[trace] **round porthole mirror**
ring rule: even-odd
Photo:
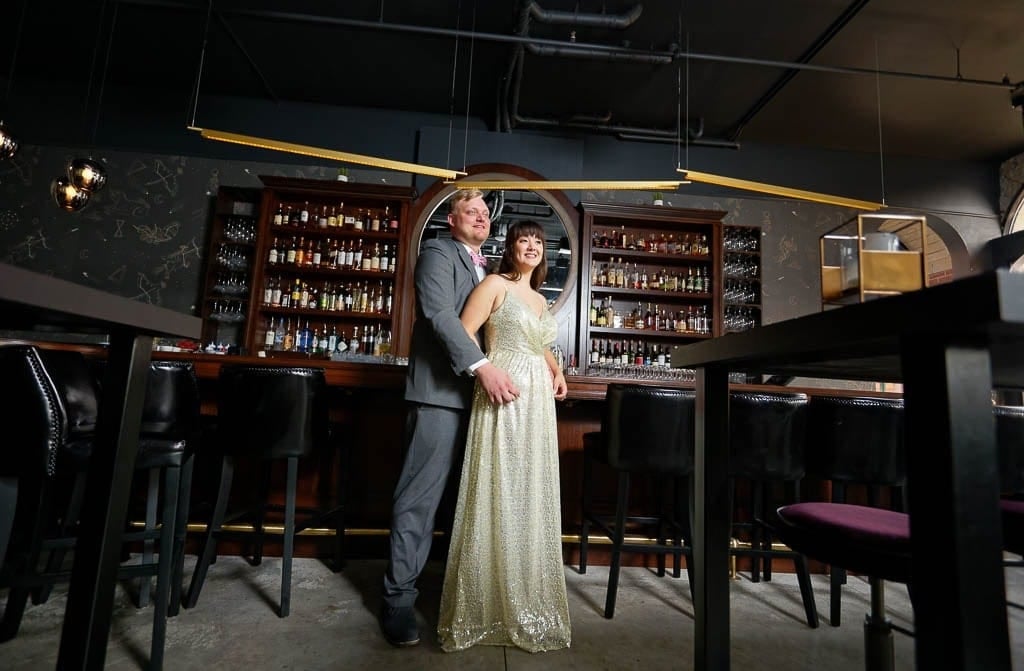
[[[505,246],[505,232],[512,223],[519,220],[531,220],[541,225],[545,232],[545,245],[548,268],[547,277],[540,290],[548,300],[549,308],[560,322],[559,313],[573,309],[578,259],[579,255],[576,211],[561,192],[506,189],[484,191],[484,198],[491,212],[491,235],[481,247],[482,253],[495,263],[500,258]],[[457,191],[457,186],[440,184],[425,192],[413,236],[417,254],[423,242],[430,239],[451,237],[447,220],[450,197]],[[489,165],[485,166],[472,166],[466,170],[476,180],[488,180],[544,179],[516,166]]]

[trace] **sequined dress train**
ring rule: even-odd
[[[443,650],[456,651],[475,645],[512,645],[535,653],[569,647],[571,636],[561,544],[561,523],[557,435],[552,380],[542,352],[554,342],[558,324],[546,310],[540,317],[508,290],[502,304],[490,317],[484,329],[488,359],[508,372],[521,392],[515,402],[495,407],[478,384],[475,392],[442,596],[438,632]]]

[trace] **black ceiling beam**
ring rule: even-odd
[[[811,44],[796,60],[801,63],[809,63],[871,0],[854,0]],[[730,140],[737,141],[745,127],[800,71],[794,68],[789,68],[776,80],[742,116],[727,135]]]

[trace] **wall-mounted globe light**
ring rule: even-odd
[[[105,186],[107,179],[107,174],[102,164],[91,158],[74,158],[69,165],[68,170],[70,182],[77,190],[92,193],[99,191]]]
[[[90,194],[86,191],[78,190],[66,177],[58,177],[52,181],[50,190],[56,204],[65,211],[74,212],[81,210],[89,202]]]
[[[17,139],[13,137],[7,129],[3,127],[3,122],[0,120],[0,160],[13,157],[19,146]]]

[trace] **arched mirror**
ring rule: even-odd
[[[505,232],[512,223],[519,220],[533,220],[545,229],[545,243],[548,271],[546,279],[540,290],[548,300],[549,309],[556,315],[564,309],[572,310],[577,263],[579,255],[576,216],[564,195],[559,192],[504,189],[483,192],[491,213],[491,235],[481,247],[482,253],[495,263],[500,259],[505,246]],[[414,235],[417,253],[425,240],[450,237],[448,222],[449,200],[458,188],[454,185],[445,185],[434,193],[423,194],[429,198],[424,205]],[[481,172],[478,166],[467,169],[475,180],[543,179],[538,176],[527,176],[523,170],[515,167],[494,168]]]

